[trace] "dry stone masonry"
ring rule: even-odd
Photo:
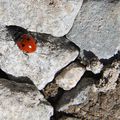
[[[120,120],[120,1],[118,0],[45,0],[5,0],[0,0],[0,101],[0,120],[73,120]],[[25,53],[19,49],[13,36],[12,32],[16,32],[16,36],[18,35],[16,31],[19,26],[27,30],[28,34],[33,36],[33,38],[37,40],[36,47],[36,51],[32,53]],[[13,31],[6,28],[6,25],[15,25]]]

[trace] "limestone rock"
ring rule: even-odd
[[[55,78],[56,82],[57,83],[59,87],[63,88],[65,90],[69,90],[76,86],[76,85],[83,75],[85,71],[85,67],[84,67],[77,62],[74,62],[72,63],[63,70],[61,71],[59,75]]]
[[[31,53],[27,55],[22,52],[17,46],[6,29],[2,25],[0,32],[0,67],[3,71],[16,77],[27,77],[31,79],[36,86],[40,89],[44,88],[44,86],[48,83],[52,81],[56,73],[61,69],[67,65],[71,62],[75,60],[79,53],[78,49],[68,40],[64,37],[57,38],[47,34],[40,34],[32,33],[30,34],[34,35],[38,42],[37,43],[37,50],[33,53]]]
[[[79,83],[76,87],[71,90],[64,93],[58,103],[57,108],[58,111],[66,111],[71,106],[82,104],[83,104],[88,101],[88,97],[90,92],[91,92],[91,86],[93,85],[94,81],[93,79],[89,78],[85,78],[81,79]]]
[[[56,83],[52,82],[50,83],[48,83],[42,91],[42,93],[43,93],[45,98],[48,99],[52,97],[53,99],[57,94],[58,96],[59,91],[59,87]]]
[[[53,114],[53,109],[51,105],[45,100],[43,96],[38,90],[35,86],[27,84],[19,83],[14,82],[6,80],[7,79],[0,79],[0,120],[35,120],[50,120],[50,118]]]
[[[100,73],[103,68],[103,64],[101,63],[99,59],[93,52],[84,50],[80,56],[81,58],[80,62],[86,66],[86,70],[91,71],[95,74]]]
[[[107,0],[98,1],[96,0],[87,0],[83,5],[74,23],[74,25],[73,27],[67,36],[67,37],[81,48],[81,52],[85,50],[90,51],[88,50],[92,51],[100,60],[102,58],[107,59],[111,57],[115,54],[116,54],[119,49],[120,51],[120,11],[119,13],[120,7],[120,1],[117,2],[117,4],[113,2],[111,2]]]
[[[85,102],[81,104],[77,105],[70,106],[67,110],[64,110],[64,112],[66,112],[69,116],[69,114],[74,116],[75,117],[80,118],[80,120],[82,119],[89,120],[107,120],[105,119],[112,120],[119,120],[120,118],[120,77],[117,82],[118,83],[116,87],[116,89],[107,91],[106,93],[102,92],[99,93],[91,91],[89,95],[88,96],[88,100]]]
[[[0,23],[6,25],[18,25],[25,28],[28,28],[28,30],[36,32],[39,32],[51,34],[55,36],[64,36],[71,28],[73,24],[75,18],[78,12],[81,7],[83,0],[61,0],[15,0],[14,2],[11,0],[0,0]]]
[[[86,66],[86,70],[91,71],[95,74],[100,73],[103,67],[103,64],[99,61],[92,61],[91,63]]]
[[[58,120],[81,120],[78,118],[70,117],[64,116]]]
[[[120,61],[115,61],[117,62],[113,62],[111,66],[105,68],[104,72],[103,73],[103,78],[100,79],[100,82],[96,89],[96,91],[103,92],[105,92],[109,90],[115,89],[117,84],[116,81],[118,80],[120,72]]]
[[[99,81],[94,75],[94,79],[89,77],[90,78],[85,77],[80,80],[76,87],[71,90],[64,93],[59,101],[57,105],[57,110],[60,111],[64,112],[71,115],[71,114],[75,117],[82,119],[92,120],[93,119],[103,119],[101,120],[110,119],[115,119],[115,120],[120,118],[120,105],[119,107],[120,101],[120,61],[116,59],[116,60],[112,62],[112,64],[104,67],[103,72],[103,76]]]

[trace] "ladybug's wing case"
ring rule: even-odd
[[[25,29],[21,27],[13,25],[9,25],[11,26],[6,26],[6,27],[12,36],[15,42],[19,40],[23,34],[28,34],[28,31]]]

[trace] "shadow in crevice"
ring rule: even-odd
[[[33,85],[35,84],[33,83],[31,79],[30,81],[30,78],[23,76],[17,77],[10,75],[8,75],[9,80],[14,81],[18,83],[25,83]]]
[[[6,73],[2,70],[0,68],[0,78],[6,79],[10,81],[14,81],[18,83],[24,83],[33,84],[33,82],[27,77],[22,76],[20,77],[16,77]]]
[[[104,64],[102,65],[108,65],[112,64],[112,62],[116,60],[117,61],[119,61],[120,59],[120,51],[118,51],[117,54],[116,54],[112,57],[108,59],[103,59],[99,60],[102,61],[100,62]]]
[[[85,58],[90,59],[97,58],[97,56],[91,51],[83,50],[84,56]]]
[[[8,74],[7,74],[2,70],[0,68],[0,78],[8,79]]]
[[[79,117],[75,117],[75,115],[73,114],[62,112],[55,112],[55,114],[49,119],[52,120],[57,120],[61,119],[62,120],[63,117],[67,117],[66,118],[68,117],[73,118],[74,119]]]

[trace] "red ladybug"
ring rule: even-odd
[[[26,53],[31,53],[36,51],[36,41],[32,36],[27,34],[23,34],[20,39],[20,41],[19,39],[16,43],[20,50],[21,50]]]
[[[11,34],[15,42],[19,48],[21,50],[25,53],[32,53],[36,51],[37,46],[36,42],[37,43],[36,39],[25,29],[21,27],[17,26],[6,26],[9,31]]]

